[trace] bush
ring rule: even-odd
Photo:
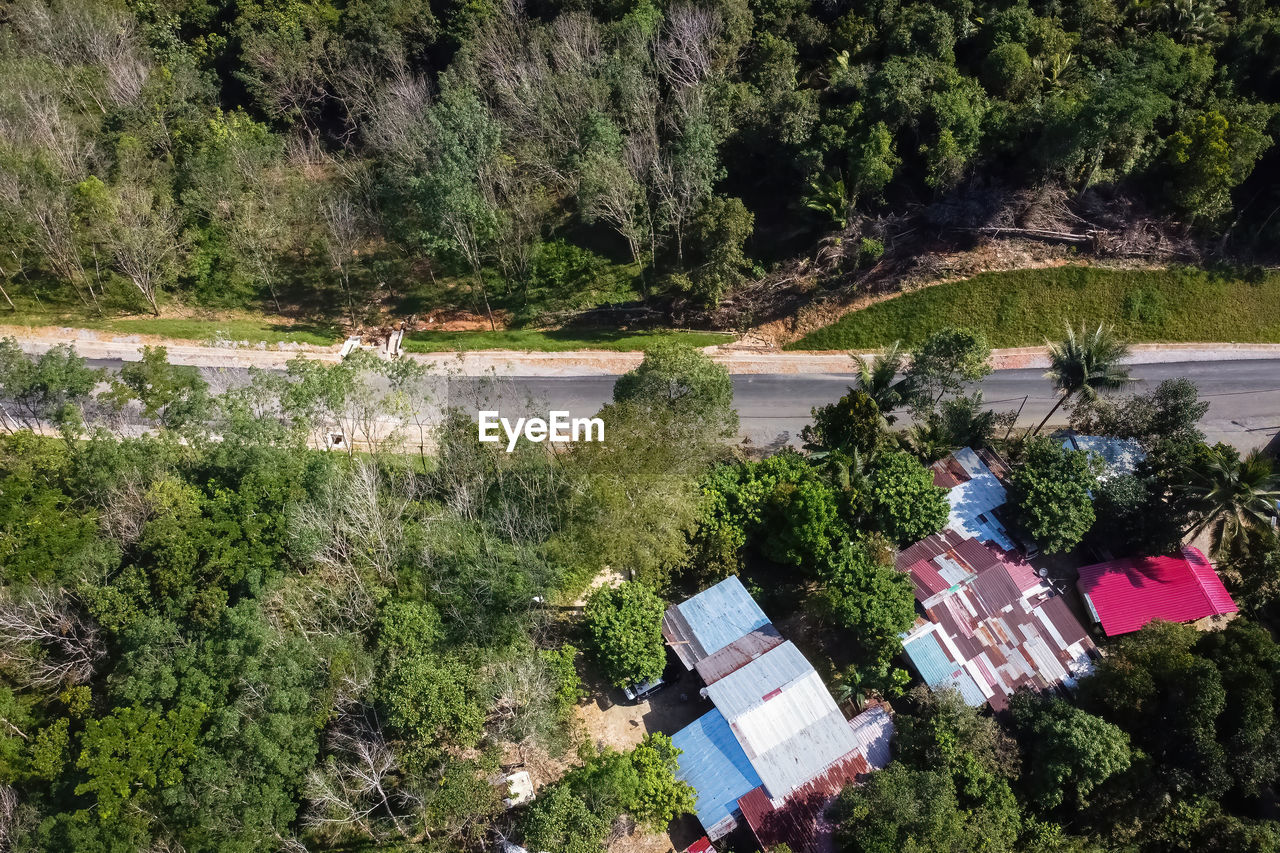
[[[898,545],[903,546],[924,538],[942,529],[950,512],[945,490],[934,485],[932,473],[909,454],[902,452],[890,452],[878,457],[869,479],[868,518],[870,524]]]
[[[660,623],[665,609],[662,600],[646,585],[633,581],[614,588],[600,588],[588,599],[585,610],[585,626],[597,661],[606,678],[613,684],[620,687],[657,678],[665,667],[665,650]]]

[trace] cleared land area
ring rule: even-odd
[[[647,331],[628,332],[604,330],[554,330],[548,331],[512,330],[495,332],[451,331],[431,332],[410,332],[404,338],[403,349],[409,352],[469,351],[474,350],[501,349],[552,352],[579,350],[642,351],[658,344],[673,341],[696,347],[726,344],[735,339],[731,334],[703,332]]]
[[[786,346],[791,350],[875,349],[898,340],[909,346],[946,326],[966,327],[986,334],[993,347],[1034,346],[1061,337],[1064,324],[1109,322],[1128,340],[1146,342],[1280,342],[1280,273],[1226,274],[1188,268],[1161,270],[1114,270],[1077,266],[979,274],[971,279],[920,289],[855,312]]]

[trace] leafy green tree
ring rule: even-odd
[[[117,405],[123,405],[130,400],[137,400],[145,417],[156,420],[162,427],[177,430],[200,427],[205,424],[212,413],[212,399],[209,393],[208,385],[195,367],[173,365],[168,360],[166,347],[161,346],[144,346],[142,361],[125,363],[121,368],[118,382],[109,394]]]
[[[867,516],[869,523],[896,544],[903,546],[924,538],[942,529],[950,512],[945,490],[934,485],[932,473],[909,454],[899,451],[878,455],[868,481]]]
[[[689,277],[693,287],[691,295],[704,305],[715,305],[745,279],[750,263],[744,251],[744,245],[751,236],[754,226],[754,216],[738,198],[714,195],[706,200],[690,225],[689,241],[690,245],[689,259],[692,269]]]
[[[1091,333],[1082,325],[1079,337],[1068,323],[1066,330],[1067,336],[1062,342],[1048,342],[1050,367],[1044,376],[1052,381],[1059,395],[1058,399],[1032,434],[1039,433],[1062,404],[1068,400],[1093,401],[1101,391],[1119,389],[1130,379],[1128,372],[1121,363],[1129,352],[1128,344],[1116,337],[1112,328],[1101,324]]]
[[[484,721],[484,713],[478,702],[478,689],[473,666],[450,654],[441,654],[442,631],[439,617],[429,605],[410,602],[393,602],[388,604],[379,620],[379,647],[382,661],[373,693],[384,712],[387,727],[408,737],[425,755],[434,757],[446,745],[473,746],[479,739]]]
[[[620,377],[615,383],[613,395],[615,402],[632,404],[645,409],[664,408],[693,428],[707,431],[713,436],[729,436],[737,429],[737,413],[732,409],[733,395],[732,382],[725,368],[714,363],[702,353],[690,347],[673,344],[663,344],[650,349],[639,367]]]
[[[1027,754],[1025,781],[1041,809],[1048,811],[1067,803],[1074,808],[1088,808],[1091,793],[1110,778],[1127,770],[1132,760],[1128,735],[1118,727],[1056,698],[1043,698],[1021,691],[1011,699],[1011,713]]]
[[[802,435],[809,449],[850,453],[869,454],[880,440],[884,423],[880,409],[871,394],[861,389],[851,389],[835,403],[811,409],[813,424],[804,428]]]
[[[584,611],[585,627],[594,654],[606,678],[613,684],[620,687],[657,678],[665,667],[666,657],[660,622],[665,610],[662,600],[641,582],[628,581],[615,588],[603,587],[591,595]]]
[[[104,371],[88,368],[85,360],[76,354],[68,344],[53,347],[35,359],[27,358],[13,337],[0,338],[0,394],[7,403],[4,407],[5,428],[11,430],[18,424],[32,429],[42,421],[74,430],[83,423],[82,406],[89,398],[96,385],[104,379]]]
[[[90,722],[83,733],[77,767],[85,772],[87,780],[76,787],[76,794],[91,794],[95,800],[97,818],[107,822],[137,807],[147,808],[162,789],[176,788],[183,781],[183,767],[197,755],[199,728],[209,712],[206,708],[193,706],[163,714],[150,709],[133,707],[117,709],[111,716]]]
[[[1178,130],[1168,139],[1167,157],[1175,176],[1172,187],[1175,204],[1190,217],[1210,221],[1224,216],[1231,206],[1231,190],[1246,179],[1271,140],[1266,134],[1269,109],[1260,105],[1239,103],[1226,107],[1227,115],[1217,109],[1210,109],[1186,116]]]
[[[912,387],[919,395],[918,407],[929,409],[936,405],[946,393],[958,393],[966,382],[978,381],[990,372],[989,360],[991,349],[984,336],[964,329],[947,328],[932,334],[912,351],[908,375]]]
[[[568,853],[598,853],[604,846],[606,838],[612,826],[613,818],[596,812],[567,785],[560,784],[543,791],[531,806],[523,822],[523,831],[528,849],[564,851]]]
[[[873,669],[893,658],[901,649],[900,635],[911,628],[915,620],[915,596],[909,577],[892,566],[879,563],[866,543],[847,541],[829,555],[820,569],[823,603],[831,619],[842,628],[848,630],[864,671]]]
[[[1037,542],[1045,553],[1060,553],[1074,548],[1092,528],[1096,517],[1091,494],[1097,483],[1098,460],[1086,452],[1069,450],[1049,438],[1039,437],[1026,444],[1023,463],[1015,469],[1008,482],[1009,501],[1012,508],[1012,520]]]

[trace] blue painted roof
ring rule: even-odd
[[[683,752],[678,757],[679,769],[675,777],[690,784],[696,792],[696,813],[704,829],[709,829],[738,811],[737,799],[762,784],[760,778],[719,710],[713,710],[671,736],[673,744]]]
[[[904,643],[903,648],[912,665],[927,684],[934,689],[954,688],[959,691],[967,703],[978,707],[987,701],[977,684],[963,667],[948,657],[934,633],[930,631]]]
[[[729,645],[750,632],[767,625],[770,621],[736,576],[731,577],[701,592],[677,606],[707,656]]]

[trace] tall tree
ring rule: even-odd
[[[1191,481],[1184,487],[1186,492],[1198,505],[1200,519],[1188,533],[1193,537],[1206,529],[1212,533],[1215,554],[1225,555],[1235,546],[1244,544],[1249,529],[1269,525],[1277,516],[1277,503],[1280,499],[1280,473],[1275,470],[1273,462],[1256,449],[1249,452],[1243,459],[1233,450],[1220,445],[1208,449],[1208,458],[1205,464],[1190,471]]]
[[[1101,391],[1119,389],[1129,380],[1129,373],[1121,364],[1129,352],[1128,344],[1116,336],[1113,328],[1101,324],[1090,334],[1083,324],[1079,335],[1067,324],[1065,340],[1047,343],[1050,367],[1044,376],[1052,381],[1059,396],[1054,405],[1031,434],[1039,433],[1054,414],[1069,399],[1088,401],[1095,399]]]

